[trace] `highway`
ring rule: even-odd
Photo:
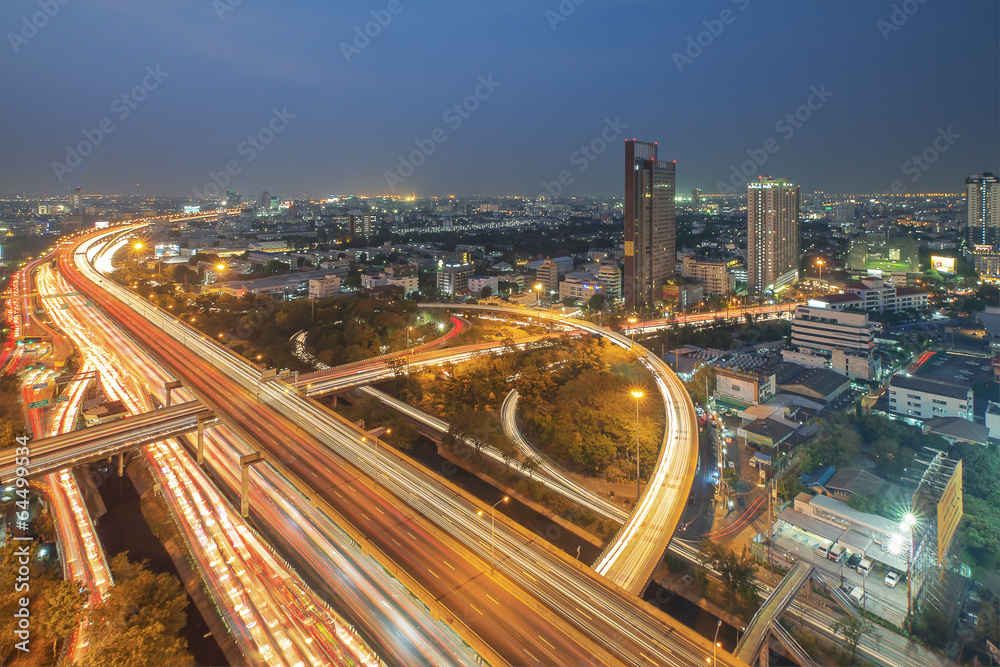
[[[538,317],[605,337],[621,347],[632,350],[651,373],[663,399],[666,420],[666,426],[656,465],[634,510],[625,524],[595,564],[595,569],[615,584],[637,595],[644,589],[665,551],[682,513],[694,477],[698,453],[698,425],[693,405],[683,384],[661,358],[640,345],[636,345],[626,337],[599,326],[551,313],[539,313]],[[473,305],[465,305],[463,309],[492,311],[524,316],[526,311],[522,309]],[[449,307],[444,304],[420,304],[421,307]]]
[[[348,625],[318,607],[323,603],[300,584],[286,564],[276,559],[245,526],[236,525],[228,505],[196,467],[192,469],[190,459],[177,442],[167,441],[148,446],[142,451],[148,458],[155,479],[159,479],[162,492],[202,572],[203,579],[237,645],[251,664],[376,664],[379,660],[356,638]],[[130,348],[92,309],[81,306],[77,297],[66,298],[67,309],[57,308],[52,311],[79,346],[84,366],[94,365],[101,371],[101,381],[108,397],[122,401],[134,414],[149,409],[143,402],[146,396],[124,365],[110,363],[103,346],[113,342],[115,350],[126,359]],[[65,293],[68,289],[42,268],[42,283],[51,283],[50,290]],[[310,605],[318,611],[308,623],[309,616],[295,612]],[[67,413],[64,419],[57,418],[57,423],[68,427],[76,421]],[[81,503],[72,507],[76,516],[86,512]],[[85,430],[60,437],[89,437]],[[281,588],[266,585],[274,579],[281,583]],[[97,572],[86,576],[111,579]],[[154,411],[135,420],[158,416]],[[74,396],[64,405],[75,405]],[[60,478],[72,477],[63,471]],[[77,648],[86,649],[86,640]]]
[[[282,384],[261,383],[251,365],[209,342],[90,270],[82,253],[73,258],[64,252],[59,264],[77,287],[115,315],[136,338],[154,344],[159,357],[198,392],[212,397],[207,402],[219,411],[218,403],[245,425],[248,431],[309,481],[341,512],[355,519],[384,553],[405,564],[426,589],[441,591],[441,598],[457,589],[474,595],[457,606],[457,612],[499,648],[516,654],[513,664],[588,664],[613,660],[594,644],[583,643],[538,618],[537,613],[546,613],[536,600],[542,600],[566,623],[577,627],[628,663],[685,665],[703,660],[709,648],[707,640],[683,628],[674,628],[666,615],[606,584],[566,556],[498,517],[497,536],[498,571],[515,576],[521,587],[504,580],[481,584],[486,590],[468,583],[482,578],[482,558],[488,555],[489,529],[475,514],[483,506],[460,496],[435,476],[399,461],[388,452],[379,464],[381,489],[390,490],[479,555],[474,567],[465,568],[465,579],[453,578],[441,564],[443,554],[456,551],[418,515],[409,515],[363,485],[368,495],[360,506],[350,497],[361,492],[355,484],[348,496],[334,487],[349,485],[355,476],[332,456],[331,447],[360,469],[373,468],[372,450],[360,441],[360,432]],[[74,263],[109,291],[132,304],[131,309],[107,297],[74,271]],[[503,607],[518,608],[508,591],[525,598],[536,613],[499,613],[500,601],[509,600]],[[259,391],[262,398],[300,425],[302,432],[248,398]],[[425,533],[418,542],[401,542],[419,534],[399,527],[404,524]],[[183,346],[162,336],[161,330],[183,341]],[[511,629],[511,617],[522,620],[518,627]],[[720,662],[733,665],[732,659],[720,656]],[[151,316],[154,326],[136,314]],[[229,384],[233,380],[243,387],[243,392]],[[230,379],[224,379],[218,371],[225,370]]]

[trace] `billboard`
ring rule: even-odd
[[[955,273],[955,265],[956,259],[951,257],[931,256],[931,268],[941,273]]]
[[[937,506],[937,547],[938,553],[937,562],[944,563],[948,547],[963,516],[962,461],[959,460],[951,477],[945,486]]]

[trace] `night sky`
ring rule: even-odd
[[[73,0],[46,17],[37,1],[0,4],[0,139],[0,193],[64,194],[69,186],[81,185],[86,193],[136,192],[166,195],[214,194],[210,173],[247,196],[264,189],[278,195],[319,197],[339,193],[537,195],[549,188],[567,195],[621,195],[624,138],[659,141],[660,159],[676,160],[680,194],[699,186],[706,194],[762,174],[791,178],[809,192],[888,192],[961,192],[966,175],[1000,170],[1000,4],[993,2],[638,2],[437,2],[371,3],[270,1],[104,2]],[[100,141],[88,157],[67,156],[67,144],[87,150]],[[743,176],[732,173],[755,155],[764,165],[748,162]],[[229,162],[239,174],[221,176]],[[924,153],[932,163],[910,161]]]

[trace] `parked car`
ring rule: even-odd
[[[862,558],[861,554],[853,554],[853,552],[846,562],[846,566],[852,569],[856,569],[858,564],[861,562]]]
[[[888,587],[893,588],[897,585],[900,579],[900,575],[896,572],[890,570],[885,577],[884,582]]]

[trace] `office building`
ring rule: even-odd
[[[700,188],[694,188],[692,191],[692,207],[693,211],[697,212],[700,208],[700,200],[701,192]]]
[[[581,300],[586,305],[594,295],[603,293],[603,288],[599,281],[593,274],[585,272],[571,272],[566,275],[564,280],[559,283],[559,296],[560,300],[566,299]]]
[[[914,288],[902,287],[897,287],[878,278],[868,278],[855,282],[847,283],[844,288],[846,293],[856,295],[861,301],[859,308],[864,310],[876,312],[893,312],[906,309],[922,310],[928,307],[927,294]]]
[[[240,206],[242,202],[241,195],[234,191],[227,191],[226,196],[226,206],[230,208]]]
[[[341,277],[334,275],[329,275],[316,278],[310,279],[308,283],[308,291],[309,299],[314,300],[327,298],[339,294],[341,290]]]
[[[484,287],[490,287],[490,295],[496,295],[498,291],[499,280],[497,276],[474,275],[470,277],[468,281],[468,289],[475,294],[481,294]]]
[[[558,291],[559,283],[559,267],[555,260],[547,258],[541,262],[536,271],[535,285],[532,285],[532,290],[537,285],[541,284],[540,297],[544,297],[549,295]]]
[[[675,223],[675,163],[657,160],[657,144],[630,140],[625,145],[624,249],[625,253],[623,289],[626,309],[634,309],[642,305],[651,306],[663,299],[663,288],[666,282],[675,272]]]
[[[597,279],[601,286],[607,300],[614,301],[621,299],[621,273],[617,265],[610,263],[602,263],[597,274]]]
[[[782,357],[785,361],[809,367],[825,367],[853,379],[872,380],[881,377],[880,357],[874,351],[874,329],[871,325],[867,314],[800,306],[795,311],[792,322],[791,349],[782,350]]]
[[[993,173],[985,173],[981,176],[971,176],[965,180],[967,191],[967,214],[966,221],[968,233],[968,239],[971,245],[984,245],[995,246],[1000,245],[1000,180]]]
[[[79,211],[82,207],[82,187],[76,186],[78,187],[71,187],[69,197],[69,207],[71,211]]]
[[[848,225],[854,222],[856,214],[856,205],[852,202],[844,202],[833,204],[829,210],[832,223],[843,226]]]
[[[377,216],[371,212],[363,213],[359,211],[352,211],[348,217],[349,228],[348,229],[349,237],[353,238],[360,236],[369,239],[375,236],[378,232],[379,226]]]
[[[799,187],[786,180],[772,180],[760,178],[757,183],[748,183],[748,241],[747,254],[748,276],[748,290],[750,294],[763,294],[796,281],[798,276],[799,244],[799,220],[800,194]]]
[[[681,261],[681,276],[701,282],[704,286],[705,295],[726,295],[734,290],[735,278],[731,270],[739,261],[735,259],[701,259],[691,255],[685,255]]]
[[[271,199],[269,194],[267,191],[263,191],[258,195],[257,206],[258,210],[268,210],[270,207],[270,201]]]
[[[452,296],[459,292],[468,289],[469,278],[474,274],[474,266],[470,264],[461,263],[463,264],[441,264],[436,275],[436,286],[439,293]]]
[[[942,417],[957,417],[973,421],[973,392],[970,385],[936,379],[932,380],[918,377],[909,377],[897,374],[892,377],[889,384],[888,399],[890,413],[913,419],[924,420]]]

